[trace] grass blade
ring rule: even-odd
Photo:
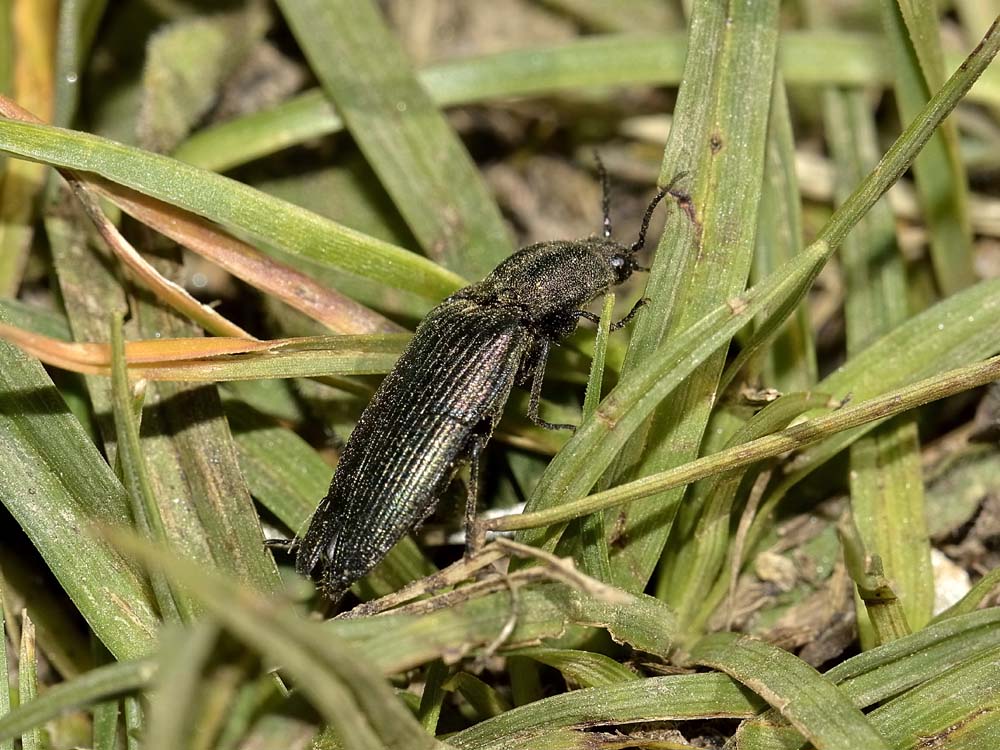
[[[917,424],[914,415],[907,415],[877,429],[851,446],[851,510],[868,553],[879,555],[912,627],[919,630],[930,619],[934,596],[929,543],[926,526]],[[895,238],[895,221],[888,203],[882,199],[844,241],[842,256],[846,290],[845,312],[848,358],[856,355],[909,317],[904,260]],[[838,202],[846,199],[850,185],[856,184],[877,160],[878,136],[863,92],[830,89],[824,92],[824,111],[827,140],[838,169]],[[864,608],[857,608],[862,644],[872,645],[872,635]]]
[[[913,165],[915,181],[930,235],[930,251],[936,278],[942,294],[949,295],[975,281],[969,213],[967,176],[958,151],[958,133],[954,123],[945,121]],[[910,121],[944,81],[945,73],[935,6],[927,3],[899,0],[881,3],[884,27],[896,73],[895,91],[898,110],[903,121]]]
[[[763,168],[768,115],[777,47],[777,2],[763,2],[746,5],[710,1],[694,3],[690,31],[689,54],[661,170],[661,182],[665,183],[680,170],[693,174],[689,195],[693,203],[693,216],[677,210],[667,222],[646,288],[650,310],[637,321],[623,369],[623,376],[644,368],[660,342],[678,335],[718,305],[744,290],[751,263]],[[668,404],[661,405],[623,451],[618,466],[628,466],[631,475],[652,473],[696,457],[725,360],[725,349],[718,349],[684,380]],[[612,566],[616,580],[631,591],[644,588],[666,543],[681,490],[655,497],[625,508],[615,526],[629,543],[613,545]]]
[[[706,637],[695,646],[690,656],[692,663],[713,667],[725,672],[746,685],[780,711],[781,715],[818,748],[834,750],[854,750],[861,747],[872,750],[887,750],[890,746],[879,734],[865,716],[834,683],[817,672],[792,654],[753,638],[726,633],[718,633]]]
[[[150,686],[157,669],[157,663],[151,659],[123,661],[96,668],[74,679],[54,685],[32,701],[23,703],[13,712],[0,718],[0,738],[6,741],[69,711],[97,704],[107,699],[130,692],[143,690]]]
[[[96,524],[129,526],[130,517],[126,493],[75,418],[71,416],[40,365],[6,344],[0,344],[0,466],[0,496],[85,618],[110,651],[120,659],[143,655],[151,649],[158,624],[155,607],[145,578],[104,542],[85,532]]]
[[[175,160],[88,134],[28,123],[0,120],[0,150],[22,158],[99,175],[111,181],[216,222],[261,241],[265,253],[269,243],[292,255],[297,255],[434,299],[446,296],[464,283],[462,278],[419,256],[337,224],[291,204],[269,196],[240,183],[190,166]]]
[[[371,0],[281,0],[278,4],[325,91],[337,107],[353,137],[428,256],[468,278],[480,278],[488,273],[513,250],[500,213],[463,145],[409,69],[408,61]]]
[[[700,674],[654,678],[612,686],[579,690],[547,698],[512,710],[448,737],[449,744],[464,750],[497,750],[510,747],[509,738],[517,736],[523,747],[537,747],[533,740],[558,727],[576,727],[611,726],[653,721],[676,721],[712,717],[746,718],[761,709],[762,702],[731,678],[716,674]]]
[[[139,426],[135,419],[135,395],[130,385],[124,359],[124,345],[121,314],[112,317],[111,344],[113,353],[112,376],[112,396],[113,412],[118,449],[118,460],[124,485],[131,501],[132,515],[137,527],[144,537],[158,544],[166,543],[167,535],[156,499],[152,489],[140,443]],[[167,622],[193,621],[196,615],[193,603],[180,592],[173,590],[163,574],[153,573],[150,579],[161,617]]]
[[[508,97],[542,96],[557,92],[600,87],[650,84],[672,86],[679,84],[684,70],[688,39],[686,33],[656,35],[644,33],[594,35],[556,46],[531,48],[436,64],[417,73],[420,82],[438,106],[466,104]],[[223,171],[294,145],[343,130],[343,124],[326,95],[314,88],[275,107],[200,130],[174,152],[174,157],[209,170]],[[885,85],[893,82],[895,73],[880,34],[784,30],[779,43],[781,70],[787,82],[796,85]],[[1000,104],[1000,71],[989,71],[969,95],[974,100]],[[949,69],[957,68],[962,59],[953,55],[945,57]]]

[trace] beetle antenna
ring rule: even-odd
[[[629,253],[633,254],[642,250],[645,244],[646,236],[653,212],[657,206],[667,194],[672,194],[673,189],[677,182],[687,175],[687,172],[680,172],[673,177],[668,185],[660,189],[653,198],[644,213],[637,239],[629,249]]]
[[[608,173],[598,153],[595,148],[593,153],[602,187],[602,204],[603,226],[603,235],[606,240],[612,236],[612,224],[610,216],[610,182]]]

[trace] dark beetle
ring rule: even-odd
[[[374,567],[400,538],[429,515],[461,463],[472,461],[468,521],[474,516],[479,456],[500,419],[512,386],[532,381],[528,417],[543,427],[573,429],[570,425],[551,425],[538,417],[539,396],[550,345],[573,332],[580,318],[599,319],[581,308],[642,269],[633,258],[642,249],[652,212],[671,188],[660,189],[646,209],[637,241],[627,248],[611,239],[607,180],[602,167],[604,222],[603,237],[534,244],[511,255],[481,282],[461,289],[431,310],[361,416],[341,456],[328,493],[315,512],[306,534],[294,543],[296,571],[314,579],[324,596],[336,602],[351,585]],[[625,318],[612,327],[624,325],[640,308],[642,299]]]

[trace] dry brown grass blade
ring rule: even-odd
[[[292,340],[263,341],[234,337],[214,337],[208,338],[159,339],[126,342],[126,362],[130,367],[153,364],[174,366],[219,357],[272,350]],[[44,363],[79,373],[110,375],[111,349],[107,343],[68,342],[29,331],[0,322],[0,337],[18,346]]]
[[[277,261],[225,232],[208,221],[183,210],[107,181],[88,178],[88,185],[131,216],[184,246],[257,289],[272,295],[337,333],[350,334],[392,332],[401,332],[403,328],[376,312],[333,290],[323,286],[305,274]]]
[[[165,303],[198,323],[215,335],[253,338],[250,334],[209,307],[200,303],[181,287],[165,278],[135,250],[101,211],[93,194],[99,194],[136,219],[222,268],[255,288],[274,296],[338,333],[398,332],[404,330],[392,321],[347,297],[316,282],[305,274],[270,258],[248,244],[236,239],[211,223],[188,212],[93,176],[68,170],[60,170],[105,241],[120,260]],[[0,114],[11,119],[35,123],[41,122],[34,115],[5,97],[0,96]]]
[[[105,215],[90,190],[87,178],[70,170],[59,170],[105,242],[119,260],[148,288],[163,302],[196,322],[215,335],[254,338],[250,334],[208,306],[200,303],[180,286],[164,277],[138,253]],[[0,114],[7,118],[32,123],[42,122],[35,115],[5,97],[0,96]]]

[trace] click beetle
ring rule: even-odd
[[[429,312],[416,329],[415,335],[362,414],[343,451],[327,494],[319,505],[304,536],[292,542],[297,572],[313,579],[324,597],[336,603],[352,584],[373,568],[400,538],[428,516],[462,464],[471,462],[467,523],[474,518],[480,454],[495,429],[513,385],[530,383],[529,418],[543,428],[574,429],[571,425],[551,424],[538,417],[540,390],[551,345],[572,333],[581,317],[596,322],[599,317],[581,308],[640,270],[634,255],[643,248],[653,210],[672,188],[659,189],[645,211],[636,241],[627,247],[612,239],[607,175],[598,160],[603,189],[603,234],[579,240],[544,242],[525,247],[504,260],[484,280],[457,291]],[[621,328],[645,302],[640,300],[628,315],[611,328]]]

